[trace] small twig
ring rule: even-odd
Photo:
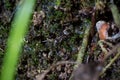
[[[103,52],[104,52],[107,56],[108,52],[104,47],[103,43],[104,43],[111,47],[112,48],[114,48],[114,46],[110,43],[106,41],[102,40],[101,39],[98,43],[98,44],[101,48]]]
[[[115,47],[111,44],[113,43],[108,42],[103,40],[102,42],[106,44],[112,48],[113,48]]]
[[[86,26],[86,29],[84,35],[83,41],[79,51],[78,51],[77,62],[79,62],[79,64],[81,64],[83,60],[83,58],[85,54],[85,52],[88,44],[89,35],[90,35],[90,30],[92,26],[90,26],[91,25],[91,22],[88,22],[88,25]],[[77,64],[74,66],[74,71],[79,65]],[[72,73],[70,77],[69,80],[72,80],[73,74]],[[87,23],[86,23],[87,24]]]
[[[102,71],[100,75],[101,75],[112,65],[115,61],[116,60],[119,58],[120,54],[120,44],[118,44],[118,46],[117,44],[113,50],[111,50],[111,52],[107,55],[105,56],[104,61],[111,55],[117,51],[118,52],[113,59],[111,59],[109,63],[107,65]]]
[[[68,64],[79,64],[77,62],[69,61],[62,61],[58,62],[54,64],[49,68],[42,73],[36,76],[36,80],[44,80],[45,77],[51,70],[52,69],[59,65]]]
[[[120,42],[119,44],[115,45],[113,49],[106,55],[103,61],[107,60],[112,54],[117,53],[117,48],[118,50],[120,46]]]
[[[112,65],[115,61],[116,60],[117,60],[120,55],[120,51],[118,54],[117,52],[117,55],[111,60],[109,64],[107,64],[107,65],[103,70],[101,73],[101,75]]]
[[[100,40],[98,43],[104,53],[107,54],[108,53],[106,49],[105,49],[103,44],[103,40]]]
[[[91,27],[90,26],[91,24],[90,21],[88,26],[86,26],[86,29],[84,35],[83,41],[79,51],[78,52],[77,63],[78,61],[80,65],[82,63],[83,57],[85,54],[86,49],[88,44],[88,41],[90,33],[90,29]],[[76,67],[77,67],[77,66],[76,65]]]

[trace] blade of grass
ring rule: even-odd
[[[28,29],[29,19],[30,21],[30,16],[34,7],[35,1],[36,0],[22,0],[23,2],[20,7],[16,13],[15,17],[13,21],[12,26],[8,40],[7,44],[6,51],[3,63],[1,74],[0,80],[14,80],[15,71],[17,66],[18,60],[22,47],[24,38],[26,33]]]

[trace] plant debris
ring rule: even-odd
[[[36,5],[31,18],[29,31],[24,40],[24,45],[22,53],[19,60],[18,67],[16,70],[16,80],[120,80],[120,66],[119,51],[118,51],[120,46],[119,41],[120,43],[120,36],[119,15],[120,1],[118,0],[98,0],[94,1],[90,0],[37,0]],[[8,1],[1,0],[0,3],[0,10],[1,8],[0,15],[0,74],[1,72],[1,66],[5,51],[6,43],[8,37],[8,33],[10,29],[10,26],[14,17],[14,14],[19,7],[20,7],[19,2],[21,1],[17,0],[12,0]],[[74,66],[77,65],[76,67]]]

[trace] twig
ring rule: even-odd
[[[103,41],[101,39],[98,43],[105,55],[108,53],[106,49],[104,48]]]
[[[83,58],[85,54],[85,52],[88,44],[89,35],[90,35],[90,29],[92,28],[90,27],[91,23],[89,22],[85,24],[88,24],[88,25],[86,26],[86,29],[84,35],[83,41],[80,50],[78,51],[78,57],[77,57],[77,61],[76,62],[78,62],[80,64],[82,63],[83,60]],[[74,71],[79,65],[77,64],[74,66]],[[72,80],[73,74],[72,73],[69,80]],[[89,23],[89,24],[88,23]]]
[[[80,50],[78,52],[77,63],[78,61],[80,65],[81,64],[83,60],[83,56],[85,55],[86,48],[88,44],[88,41],[90,33],[90,30],[91,26],[90,28],[91,23],[89,21],[89,25],[86,26],[86,30],[85,31],[83,40]]]
[[[115,45],[113,49],[105,56],[103,61],[107,60],[112,54],[117,53],[117,48],[118,50],[120,46],[120,42],[119,44]]]
[[[109,54],[107,54],[108,52],[104,47],[103,43],[104,43],[111,47],[112,48],[114,48],[114,46],[110,43],[106,41],[102,40],[98,41],[98,44],[101,48],[103,52],[107,55]]]
[[[59,65],[68,64],[79,64],[77,62],[69,61],[62,61],[58,62],[54,64],[49,68],[42,73],[36,76],[36,80],[44,80],[45,77],[51,70],[52,69]]]
[[[120,54],[120,46],[119,48],[120,44],[119,44],[115,47],[118,49],[114,49],[111,53],[110,52],[108,56],[106,56],[106,59],[112,54],[116,51],[115,50],[118,52],[113,59],[111,59],[109,63],[107,65],[102,71],[100,75],[102,75],[114,62],[119,58]]]

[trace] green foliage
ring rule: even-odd
[[[120,15],[116,5],[112,4],[111,6],[110,4],[110,8],[113,15],[114,20],[117,26],[119,26],[120,29]]]

